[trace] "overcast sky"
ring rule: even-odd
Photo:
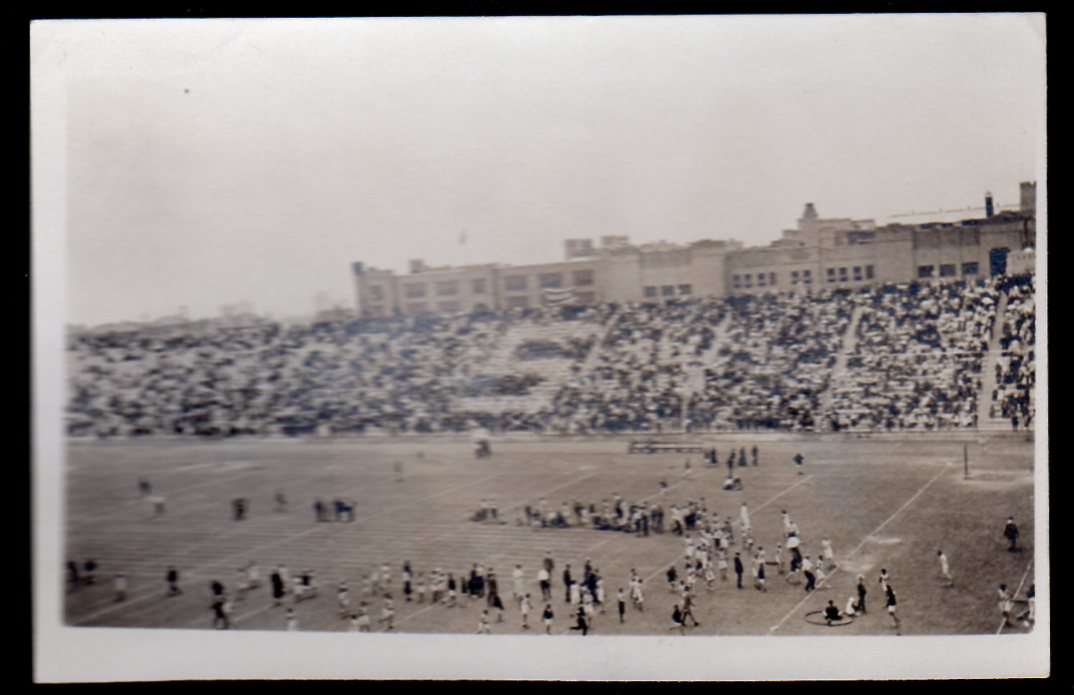
[[[278,317],[312,312],[319,291],[353,304],[351,261],[403,271],[410,257],[436,264],[560,261],[565,238],[625,234],[636,242],[734,238],[751,245],[769,243],[794,224],[807,201],[823,216],[883,218],[891,214],[981,205],[986,190],[1000,203],[1018,203],[1018,182],[1043,176],[1044,83],[1043,19],[1022,15],[848,16],[828,17],[545,18],[405,20],[69,22],[34,26],[33,58],[66,83],[66,263],[68,322],[81,324],[158,317],[188,306],[191,316],[215,315],[223,304],[245,300]]]

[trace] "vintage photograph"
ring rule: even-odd
[[[33,183],[35,678],[44,682],[221,678],[460,678],[546,680],[760,680],[1047,677],[1050,667],[1046,350],[1047,243],[1045,17],[1039,14],[41,21],[31,25]]]

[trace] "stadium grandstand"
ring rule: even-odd
[[[66,425],[68,435],[101,437],[396,434],[470,431],[481,427],[495,433],[523,431],[548,434],[706,432],[769,430],[801,432],[971,429],[979,427],[1031,428],[1034,414],[1034,279],[1032,273],[965,280],[881,284],[868,287],[587,305],[569,305],[445,315],[350,318],[288,326],[267,322],[238,326],[197,324],[69,335],[70,373]]]

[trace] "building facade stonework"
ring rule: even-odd
[[[656,243],[632,245],[625,236],[604,236],[598,245],[587,239],[565,240],[566,261],[524,265],[491,264],[459,267],[428,267],[421,260],[410,261],[410,273],[402,274],[353,264],[358,310],[362,317],[410,316],[538,307],[566,301],[581,305],[608,302],[651,302],[675,299],[861,287],[866,285],[960,279],[972,280],[1006,272],[1026,272],[1032,269],[1035,241],[1036,183],[1022,183],[1020,208],[952,222],[896,223],[877,227],[874,221],[819,217],[813,204],[808,202],[796,228],[783,231],[782,238],[763,247],[745,247],[736,240],[703,240],[687,244]]]

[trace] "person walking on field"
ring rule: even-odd
[[[736,552],[734,558],[734,571],[737,576],[737,589],[743,589],[742,579],[744,568],[739,552]]]
[[[1018,544],[1017,544],[1019,533],[1017,525],[1016,525],[1012,516],[1008,518],[1004,530],[1004,535],[1009,542],[1008,552],[1018,552]]]
[[[169,587],[167,595],[170,597],[182,594],[182,592],[178,585],[179,579],[179,571],[173,566],[168,568],[166,575],[166,580]]]
[[[1004,626],[1010,626],[1010,615],[1013,605],[1011,595],[1008,593],[1006,584],[1000,584],[998,591],[998,606],[1004,619]]]
[[[939,549],[937,552],[938,559],[940,564],[941,571],[941,575],[946,582],[946,586],[953,586],[954,582],[950,573],[950,569],[948,559],[943,550]]]
[[[858,598],[857,605],[857,609],[858,613],[865,614],[866,612],[866,600],[867,590],[865,584],[865,578],[864,574],[858,574],[857,593]]]
[[[900,627],[900,621],[896,613],[896,606],[897,604],[894,592],[890,584],[886,584],[886,596],[888,612],[894,623],[897,632]]]
[[[527,593],[521,597],[519,605],[521,620],[521,628],[525,630],[531,629],[528,623],[528,617],[530,609],[530,595]]]
[[[542,618],[545,626],[546,634],[551,635],[551,631],[554,618],[554,613],[550,603],[548,603],[543,611]]]

